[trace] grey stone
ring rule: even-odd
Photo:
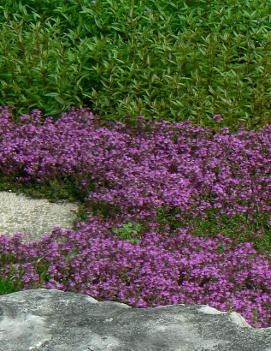
[[[80,204],[76,203],[71,203],[66,201],[50,202],[46,199],[33,199],[22,194],[16,194],[12,192],[2,191],[0,194],[0,234],[13,235],[17,232],[23,233],[23,237],[22,241],[25,242],[32,240],[39,240],[45,233],[49,233],[53,230],[54,226],[58,226],[62,228],[72,229],[73,223],[77,218],[76,213]]]
[[[0,351],[7,351],[110,351],[239,351],[271,351],[271,328],[254,329],[249,326],[238,313],[221,312],[208,306],[200,305],[175,305],[150,308],[134,308],[121,303],[110,301],[98,301],[86,295],[51,289],[31,289],[0,296]]]

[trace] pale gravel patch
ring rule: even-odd
[[[23,234],[23,241],[38,240],[46,233],[51,233],[55,225],[65,229],[72,229],[72,225],[76,218],[76,212],[78,209],[79,203],[73,203],[65,201],[58,201],[54,203],[50,202],[46,199],[32,199],[32,198],[22,194],[19,195],[8,191],[0,191],[0,235],[13,235],[19,232]]]

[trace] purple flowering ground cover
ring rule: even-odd
[[[59,176],[73,175],[80,181],[82,193],[88,194],[85,200],[89,207],[88,219],[79,223],[75,231],[58,228],[38,242],[22,243],[19,235],[0,237],[1,277],[21,282],[23,289],[42,287],[84,293],[101,300],[114,300],[138,307],[149,307],[182,303],[189,304],[207,304],[222,311],[234,310],[239,313],[254,327],[271,327],[271,256],[257,253],[252,242],[239,243],[221,233],[212,238],[198,237],[191,234],[183,218],[205,218],[211,209],[219,219],[222,215],[228,218],[245,214],[249,220],[256,221],[259,215],[267,215],[270,225],[271,171],[271,125],[267,126],[256,132],[241,129],[233,135],[225,128],[215,134],[211,129],[197,127],[188,122],[177,123],[153,122],[148,125],[139,118],[137,127],[133,129],[117,122],[110,127],[100,126],[89,109],[72,109],[55,122],[50,116],[41,124],[41,113],[35,109],[31,115],[23,115],[19,124],[12,122],[7,107],[2,107],[0,115],[0,173],[9,176],[18,176],[18,180],[26,183],[36,180],[41,183]],[[135,242],[120,239],[112,228],[119,228],[128,221],[140,224],[142,229]],[[175,227],[163,226],[159,216],[163,213],[174,213]],[[94,207],[106,208],[112,215],[106,218],[99,214],[94,215]],[[16,257],[17,263],[13,265],[11,257]]]

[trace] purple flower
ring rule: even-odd
[[[269,214],[271,210],[270,164],[271,126],[267,126],[256,132],[243,130],[231,135],[226,127],[214,136],[210,129],[197,127],[188,122],[177,123],[155,122],[148,129],[139,123],[140,133],[129,133],[129,129],[122,123],[111,124],[110,129],[100,126],[89,109],[72,109],[55,122],[51,117],[40,123],[40,113],[36,110],[19,125],[13,123],[5,106],[0,112],[0,172],[12,176],[21,175],[21,180],[28,182],[35,178],[42,182],[69,175],[76,177],[91,207],[97,204],[107,207],[112,215],[106,219],[92,214],[74,230],[57,228],[37,242],[22,243],[20,235],[10,236],[0,235],[0,255],[14,255],[19,263],[14,266],[7,262],[0,270],[0,276],[15,280],[20,278],[26,289],[39,284],[49,289],[55,288],[89,294],[95,298],[116,300],[140,307],[148,307],[179,303],[206,304],[224,311],[231,306],[253,326],[253,311],[257,309],[258,316],[257,327],[271,327],[270,307],[271,303],[271,266],[270,257],[256,254],[251,243],[243,243],[236,247],[230,238],[224,237],[222,233],[211,239],[192,236],[182,218],[188,215],[194,218],[207,216],[208,210],[215,210],[218,216],[232,217],[244,214],[254,220],[258,214]],[[128,240],[121,240],[112,228],[121,227],[130,220],[144,225],[140,239],[135,245]],[[162,220],[170,216],[181,225],[173,231],[168,224],[162,226]],[[48,281],[38,275],[39,265],[47,269]],[[213,117],[218,122],[222,120],[219,114]],[[94,183],[96,187],[89,188]]]
[[[223,121],[223,117],[219,114],[217,114],[213,116],[213,120],[218,123],[221,123],[219,122]]]

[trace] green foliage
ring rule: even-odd
[[[83,200],[87,193],[83,190],[77,177],[73,175],[68,175],[58,176],[53,179],[47,181],[41,182],[33,179],[31,183],[26,183],[18,182],[15,177],[9,176],[5,176],[0,173],[0,191],[6,191],[10,190],[18,194],[22,193],[29,196],[33,198],[46,198],[52,202],[61,200],[78,201],[83,201]]]
[[[1,255],[0,260],[2,262],[11,264],[11,270],[9,274],[8,278],[0,277],[0,295],[7,294],[19,291],[23,289],[23,285],[22,280],[23,271],[21,268],[17,269],[14,266],[19,263],[25,263],[20,260],[18,260],[16,256],[12,255]],[[43,261],[43,256],[37,260],[36,264],[36,269],[39,276],[39,282],[36,283],[36,285],[49,281],[50,277],[48,273],[49,264]],[[16,270],[16,274],[15,273]]]
[[[14,269],[15,271],[13,264],[17,263],[19,261],[18,260],[15,255],[9,254],[11,255],[5,255],[1,254],[0,257],[0,267],[4,267],[5,264],[9,264],[11,265],[11,269],[7,278],[0,276],[0,295],[6,294],[22,290],[23,286],[22,282],[18,279],[14,280],[15,276],[14,273]]]
[[[139,236],[138,235],[141,229],[142,229],[142,225],[138,223],[136,224],[131,223],[133,222],[129,222],[125,224],[124,224],[122,228],[112,228],[112,231],[117,234],[119,239],[122,240],[127,240],[134,244],[136,244],[140,242],[140,241],[141,240],[137,239],[134,238]]]
[[[270,216],[266,213],[256,213],[253,218],[248,218],[247,214],[240,214],[233,217],[229,217],[225,215],[217,215],[217,211],[214,209],[205,210],[206,218],[200,217],[193,218],[189,215],[182,214],[179,218],[175,216],[180,214],[178,209],[169,209],[165,207],[157,209],[157,218],[160,224],[160,232],[163,232],[163,228],[167,225],[174,236],[175,229],[188,226],[192,235],[203,237],[213,237],[220,233],[232,239],[234,245],[244,242],[253,242],[256,250],[260,253],[269,254],[271,250],[271,227],[268,221]],[[223,252],[223,248],[218,249]]]
[[[85,204],[81,204],[78,206],[77,217],[76,223],[79,222],[83,221],[84,222],[86,221],[90,214],[90,212],[87,207],[87,206],[83,205]]]
[[[271,7],[270,2],[257,0],[246,2],[233,0],[226,2],[188,1],[184,2],[174,1],[123,1],[121,5],[116,0],[78,1],[29,1],[27,5],[10,1],[0,1],[0,8],[3,12],[0,40],[0,105],[11,105],[15,111],[15,119],[21,114],[30,112],[34,108],[41,108],[47,116],[52,114],[57,118],[71,106],[88,106],[103,119],[124,121],[129,117],[133,120],[140,114],[144,114],[146,119],[163,119],[171,121],[190,120],[202,126],[215,127],[212,116],[219,113],[225,118],[221,125],[236,130],[241,122],[249,129],[257,129],[270,121],[270,38],[271,23],[268,19]]]
[[[19,283],[19,285],[14,284],[8,279],[0,278],[0,295],[8,294],[19,291],[23,288],[22,287]]]
[[[271,228],[268,222],[268,215],[265,213],[259,213],[253,218],[248,218],[246,214],[242,214],[231,217],[220,215],[218,219],[214,212],[215,211],[207,211],[207,219],[199,218],[195,219],[190,223],[193,229],[193,235],[208,237],[214,236],[218,233],[222,233],[226,236],[232,238],[236,243],[247,242],[254,242],[255,246],[258,251],[266,254],[270,253],[271,245],[270,237],[271,232]]]

